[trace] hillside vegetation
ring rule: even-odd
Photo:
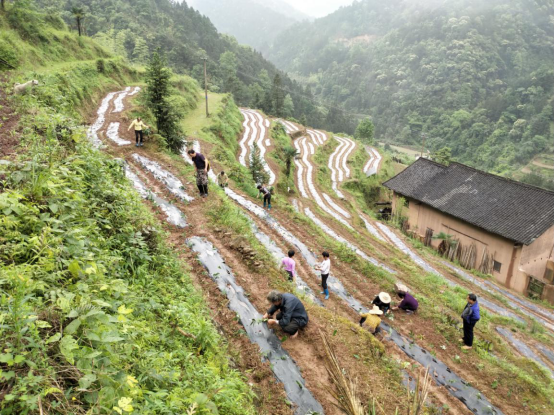
[[[18,45],[10,61],[20,69],[8,74],[11,80],[39,79],[40,84],[32,92],[8,101],[2,93],[3,105],[12,106],[21,116],[17,130],[21,143],[16,157],[0,168],[0,302],[0,400],[2,413],[11,414],[121,414],[252,413],[250,390],[239,373],[228,366],[225,343],[214,327],[202,296],[194,287],[183,265],[169,248],[159,223],[125,179],[122,164],[90,147],[82,126],[84,109],[98,102],[106,92],[137,81],[137,73],[94,43],[67,32],[63,23],[26,8],[23,2],[18,2],[0,15],[2,45]]]
[[[543,152],[551,152],[554,141],[554,72],[552,57],[554,53],[554,5],[551,1],[537,0],[502,1],[450,0],[443,2],[362,0],[310,24],[295,25],[278,37],[269,56],[280,68],[296,73],[305,79],[316,97],[336,105],[343,105],[350,115],[338,130],[351,131],[352,125],[347,119],[367,114],[374,119],[376,138],[389,142],[421,145],[422,134],[426,134],[426,143],[433,151],[447,145],[456,160],[490,171],[506,173],[524,165],[536,155]]]
[[[299,117],[314,107],[310,97],[303,97],[304,89],[249,46],[240,45],[233,37],[220,34],[209,19],[187,5],[186,1],[174,2],[167,0],[143,0],[139,3],[129,0],[84,0],[77,3],[70,0],[33,0],[28,7],[38,7],[48,11],[48,17],[57,20],[61,18],[72,27],[76,26],[73,8],[78,5],[83,14],[83,30],[111,52],[141,66],[146,64],[151,54],[159,48],[167,57],[169,64],[176,73],[190,75],[204,85],[204,57],[207,63],[208,83],[211,92],[230,92],[239,105],[262,108],[267,112],[280,116]]]

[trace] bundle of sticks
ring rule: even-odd
[[[11,69],[16,69],[15,67],[8,62],[2,58],[0,56],[0,64],[5,66]]]

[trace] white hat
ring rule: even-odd
[[[373,304],[373,308],[367,313],[374,315],[382,315],[383,313],[384,312],[380,310],[378,306],[374,305]]]
[[[381,302],[385,303],[389,303],[391,302],[391,298],[389,294],[385,292],[380,292],[378,296],[381,301]]]
[[[406,285],[405,285],[401,283],[395,283],[395,288],[396,292],[402,292],[406,293],[410,291],[409,290]]]

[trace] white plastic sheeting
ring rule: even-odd
[[[392,274],[396,274],[396,272],[387,266],[379,262],[375,259],[369,256],[362,251],[356,246],[344,238],[340,236],[331,229],[314,215],[314,214],[309,208],[305,208],[305,214],[317,225],[326,233],[331,237],[335,239],[346,246],[353,251],[359,256],[365,260],[383,269]]]
[[[307,186],[316,204],[322,209],[342,224],[349,228],[352,228],[341,216],[340,212],[335,211],[327,206],[322,199],[317,190],[313,182],[313,166],[308,159],[308,150],[306,144],[306,140],[305,137],[302,141],[302,161],[306,167],[307,170],[306,175],[306,180]]]
[[[88,131],[87,134],[88,139],[89,139],[94,147],[98,148],[102,145],[102,141],[98,138],[98,132],[103,126],[105,122],[107,110],[108,110],[110,103],[113,98],[118,92],[111,92],[103,99],[99,108],[97,111],[97,117],[95,121]]]
[[[382,159],[382,157],[378,151],[374,148],[367,146],[365,148],[368,153],[370,157],[369,161],[366,164],[363,171],[367,176],[371,176],[377,173],[380,164]]]
[[[118,145],[118,146],[122,146],[129,145],[132,143],[131,141],[122,139],[119,135],[119,131],[120,123],[118,122],[112,122],[108,127],[106,134],[108,138]]]
[[[382,241],[386,241],[375,227],[362,215],[360,215],[360,217],[363,221],[367,230],[375,237],[380,240]]]
[[[112,112],[113,113],[118,113],[122,111],[123,111],[124,107],[123,100],[129,95],[131,91],[131,87],[126,87],[124,91],[120,92],[117,96],[114,101],[114,108]]]
[[[248,110],[240,109],[245,119],[243,123],[244,131],[243,135],[239,143],[241,150],[239,157],[239,163],[246,167],[246,156],[250,149],[250,158],[252,154],[251,150],[254,143],[258,145],[260,152],[260,156],[264,162],[264,170],[268,173],[269,177],[268,185],[272,185],[275,183],[276,177],[265,159],[266,147],[272,145],[268,137],[266,140],[267,130],[269,126],[269,121],[263,118],[259,112],[252,110]]]
[[[152,191],[148,189],[144,183],[139,178],[127,165],[125,171],[126,176],[133,184],[135,188],[143,199],[151,199],[156,205],[160,207],[167,217],[168,222],[181,228],[187,227],[187,225],[185,217],[179,209],[170,203],[159,197]]]
[[[185,192],[183,184],[179,179],[169,172],[163,169],[158,163],[136,153],[131,156],[136,160],[136,161],[152,174],[158,180],[164,184],[172,194],[184,201],[190,202],[195,199]]]

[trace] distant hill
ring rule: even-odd
[[[171,67],[178,73],[190,75],[203,84],[204,80],[203,58],[207,56],[209,88],[215,92],[227,92],[232,93],[238,105],[262,108],[268,113],[298,117],[309,111],[303,110],[311,103],[301,96],[302,88],[251,47],[239,44],[234,38],[220,33],[208,18],[184,2],[179,3],[171,0],[141,0],[139,7],[134,0],[82,0],[78,3],[83,8],[85,33],[114,53],[125,57],[133,63],[145,64],[154,50],[159,49],[165,53]],[[74,25],[75,19],[72,13],[75,2],[71,0],[58,0],[54,9],[50,0],[34,0],[40,8],[48,10],[54,15],[59,15],[70,25]],[[287,114],[274,110],[274,104],[277,97],[281,103],[287,95]],[[263,9],[263,13],[276,13],[269,8],[254,4],[257,9]],[[283,15],[279,15],[281,21],[291,21]],[[292,9],[283,2],[283,11]],[[226,0],[226,9],[234,0]],[[265,23],[273,28],[271,18]],[[274,33],[274,29],[267,29],[266,33]],[[245,11],[246,16],[253,14]]]
[[[300,12],[282,0],[190,0],[188,4],[208,17],[220,32],[232,35],[241,43],[251,46],[262,52],[268,50],[277,35],[296,22],[309,19],[307,15]]]
[[[422,134],[427,136],[427,144],[433,151],[449,145],[455,160],[499,173],[506,173],[524,165],[536,155],[549,150],[554,140],[554,3],[549,0],[393,0],[362,0],[311,23],[295,24],[278,36],[266,56],[279,67],[307,81],[315,97],[330,104],[343,105],[350,118],[369,113],[375,122],[377,139],[421,146]]]

